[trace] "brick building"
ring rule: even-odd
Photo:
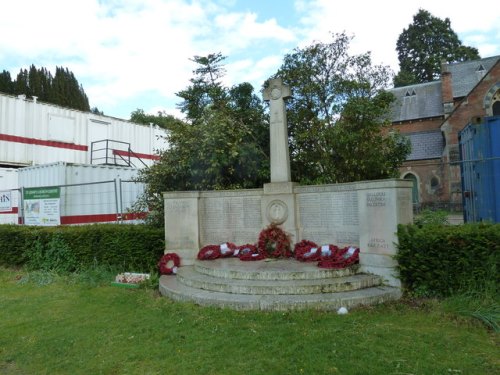
[[[430,207],[456,210],[461,210],[462,196],[460,174],[459,145],[458,133],[468,124],[481,122],[484,116],[500,116],[500,55],[478,60],[442,65],[441,80],[420,84],[395,88],[390,91],[397,97],[392,110],[392,126],[410,138],[413,150],[400,170],[402,178],[414,181],[413,198],[416,208]]]

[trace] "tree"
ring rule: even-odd
[[[184,100],[178,105],[188,120],[183,121],[170,117],[165,126],[168,130],[167,140],[170,147],[160,153],[160,160],[148,169],[141,170],[139,179],[146,183],[146,191],[140,203],[158,215],[150,215],[151,222],[161,226],[163,217],[161,193],[165,191],[180,190],[209,190],[259,187],[269,179],[269,160],[267,120],[261,100],[255,95],[253,87],[247,82],[228,88],[222,85],[221,80],[224,70],[222,63],[224,58],[219,54],[212,54],[205,57],[196,56],[193,60],[199,65],[193,72],[194,76],[189,87],[177,94]],[[130,118],[134,121],[156,122],[141,110],[137,110]],[[159,113],[160,122],[166,120],[167,116]]]
[[[16,80],[12,81],[10,77],[10,73],[4,70],[0,75],[0,91],[13,95],[24,95],[28,98],[36,97],[41,101],[63,106],[84,111],[90,111],[88,99],[83,88],[76,79],[73,73],[68,70],[61,67],[56,67],[55,77],[45,68],[38,69],[32,64],[28,70],[21,69],[17,76]]]
[[[225,69],[222,62],[227,58],[220,53],[204,56],[195,56],[190,60],[199,65],[193,72],[194,76],[190,81],[191,85],[176,94],[184,100],[178,106],[181,112],[185,114],[187,119],[193,122],[202,119],[204,109],[210,106],[215,106],[224,107],[228,102],[227,90],[219,80],[225,75]]]
[[[163,111],[158,111],[157,115],[153,115],[145,113],[143,109],[137,109],[131,113],[130,121],[141,124],[148,125],[152,123],[164,129],[169,130],[172,128],[173,124],[178,124],[180,120],[176,119],[174,116],[170,115]]]
[[[348,54],[349,44],[352,38],[343,33],[332,35],[332,43],[315,43],[302,49],[298,48],[291,53],[285,56],[283,64],[273,77],[280,77],[292,89],[292,97],[287,102],[292,174],[294,180],[303,183],[332,183],[385,178],[395,176],[409,149],[408,143],[398,134],[391,134],[387,131],[389,110],[393,96],[383,90],[387,86],[391,73],[387,67],[372,65],[370,53],[354,56]]]
[[[11,77],[10,73],[7,71],[3,70],[0,74],[0,92],[2,92],[8,94],[13,94],[14,92],[14,84]]]
[[[60,67],[56,67],[56,71],[53,79],[49,96],[51,102],[55,104],[83,111],[90,111],[90,107],[88,99],[82,87],[75,78],[74,74],[67,69]]]
[[[102,115],[100,116],[104,115],[104,112],[99,110],[98,107],[92,107],[90,110],[90,112],[97,115]]]
[[[17,95],[29,95],[29,86],[28,71],[25,69],[21,69],[17,76],[17,78],[14,82],[14,94]]]
[[[413,18],[413,23],[403,30],[398,39],[396,48],[398,55],[400,71],[394,79],[394,85],[398,87],[411,84],[429,82],[439,78],[441,71],[441,64],[444,60],[449,63],[466,61],[480,58],[479,54],[477,49],[473,47],[463,46],[458,36],[451,28],[451,23],[449,18],[441,19],[433,16],[428,11],[421,9],[417,13]]]

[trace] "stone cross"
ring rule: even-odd
[[[263,92],[263,99],[270,102],[270,134],[271,182],[291,182],[290,161],[288,142],[288,137],[286,112],[284,99],[290,97],[290,90],[288,86],[283,85],[281,78],[270,80],[269,85]]]

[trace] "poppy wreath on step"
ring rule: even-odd
[[[266,254],[260,251],[259,250],[255,245],[250,244],[246,244],[246,245],[239,246],[237,249],[239,259],[243,261],[254,261],[261,260],[266,258]]]
[[[223,242],[220,246],[220,256],[223,257],[229,257],[233,256],[235,251],[237,248],[237,247],[234,243],[228,242],[224,243]]]
[[[356,263],[359,263],[359,248],[349,247],[345,247],[345,248],[337,250],[332,256],[323,258],[318,262],[318,267],[323,268],[340,269],[348,267]]]
[[[331,244],[327,245],[322,245],[319,250],[320,258],[322,260],[331,260],[335,258],[340,256],[340,254],[341,250],[336,246]]]
[[[259,235],[258,246],[257,246],[259,251],[269,257],[277,258],[280,257],[290,257],[293,255],[291,249],[291,241],[289,235],[281,228],[274,224],[270,224],[269,226],[261,231]]]
[[[161,258],[158,264],[160,274],[165,275],[175,274],[177,273],[177,269],[180,265],[180,257],[175,253],[165,253]],[[170,265],[173,264],[172,266]]]
[[[203,247],[202,247],[198,253],[197,258],[197,259],[202,260],[211,260],[219,258],[221,255],[220,249],[220,245],[208,245]]]
[[[305,262],[321,260],[320,259],[321,254],[317,244],[312,241],[302,240],[294,245],[294,255],[297,260]]]

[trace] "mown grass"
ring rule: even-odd
[[[117,288],[92,277],[60,277],[49,274],[46,278],[20,271],[0,269],[0,373],[14,374],[294,374],[494,374],[500,371],[498,335],[475,320],[457,317],[446,312],[438,301],[429,301],[415,305],[401,302],[354,310],[346,315],[316,311],[294,312],[244,312],[202,307],[187,303],[174,302],[157,294],[154,290]]]

